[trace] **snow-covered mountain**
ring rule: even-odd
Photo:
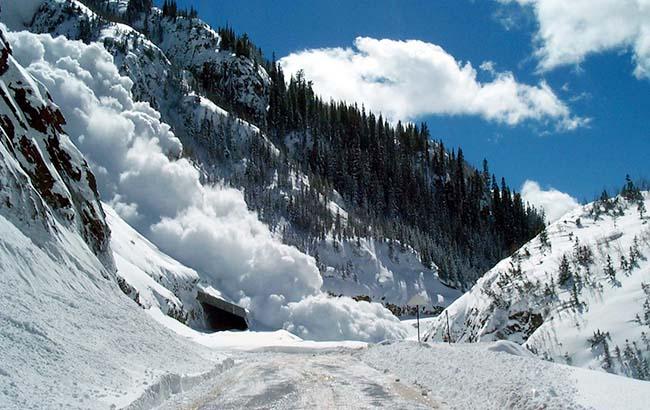
[[[221,49],[221,36],[199,20],[186,16],[161,18],[160,9],[137,15],[128,23],[99,19],[101,14],[117,20],[131,12],[127,0],[65,0],[27,0],[2,4],[0,35],[0,408],[143,408],[205,405],[278,408],[340,406],[408,408],[601,407],[644,405],[649,395],[645,382],[544,362],[510,341],[469,347],[388,342],[411,334],[382,303],[397,313],[411,313],[403,306],[414,293],[428,297],[434,305],[446,306],[461,294],[438,277],[439,270],[410,245],[416,234],[389,239],[350,234],[354,213],[349,201],[292,162],[285,169],[277,165],[288,158],[256,125],[268,102],[269,75],[253,58]],[[487,274],[474,289],[448,308],[454,340],[474,341],[510,338],[547,358],[647,379],[647,328],[650,324],[650,230],[644,213],[650,198],[628,186],[622,198],[604,199],[566,217]],[[316,198],[293,217],[308,221],[310,212],[324,212],[335,227],[300,249],[287,243],[303,240],[282,211],[265,215],[251,211],[252,189],[260,189],[274,205]],[[207,315],[197,296],[200,292],[246,307],[251,331],[206,333]],[[203,95],[193,85],[206,72],[223,74]],[[429,319],[434,326],[428,338],[440,339],[444,316]],[[600,385],[616,386],[616,395],[595,391]],[[283,177],[262,178],[258,173],[287,172]],[[365,348],[363,341],[384,343],[359,351],[344,348]],[[250,164],[261,159],[272,165],[260,168]],[[243,176],[259,183],[240,187]],[[458,175],[468,171],[458,160]],[[25,27],[46,33],[15,31]],[[474,184],[485,177],[475,173]]]
[[[435,320],[426,336],[427,340],[447,340],[449,334],[453,342],[476,342],[506,339],[522,344],[534,353],[553,361],[612,372],[642,379],[650,379],[650,260],[650,225],[645,211],[650,205],[650,195],[635,190],[628,180],[623,196],[604,198],[569,213],[546,229],[543,233],[494,267],[468,292],[450,306]]]
[[[181,141],[185,155],[197,162],[201,170],[200,179],[212,182],[223,181],[245,189],[247,205],[251,208],[251,192],[267,192],[262,195],[272,208],[284,208],[307,190],[313,189],[310,179],[294,164],[289,186],[272,182],[267,186],[251,185],[255,180],[251,164],[265,161],[266,173],[277,174],[278,164],[290,161],[258,128],[242,118],[260,122],[268,105],[270,77],[256,59],[238,55],[222,48],[220,35],[199,19],[186,17],[164,18],[160,9],[154,8],[125,25],[126,2],[96,1],[31,0],[4,6],[2,21],[15,30],[27,28],[33,32],[50,33],[88,42],[98,42],[111,54],[120,74],[129,78],[134,101],[146,101],[159,112],[161,122],[168,124]],[[259,216],[272,227],[274,236],[281,236],[285,241],[317,257],[317,266],[323,278],[323,289],[335,295],[344,295],[384,303],[396,314],[409,313],[405,303],[414,293],[421,293],[435,306],[446,306],[462,293],[448,286],[440,279],[436,265],[426,266],[410,244],[369,237],[355,239],[327,237],[308,240],[309,245],[305,246],[304,234],[285,234],[297,230],[283,213],[264,212]],[[330,220],[341,214],[343,227],[347,222],[347,204],[334,192],[319,194],[319,207],[331,213]],[[169,146],[162,147],[175,156],[179,155],[177,140],[170,139]],[[208,87],[196,87],[208,73],[211,80]],[[125,212],[126,207],[114,205],[116,210],[132,224]],[[189,264],[180,254],[176,252],[175,257]],[[97,171],[98,177],[102,181],[102,171]],[[107,167],[106,173],[115,172]]]

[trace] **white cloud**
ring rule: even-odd
[[[559,219],[568,212],[580,206],[577,200],[568,194],[552,188],[544,191],[536,181],[526,180],[521,189],[522,199],[539,209],[543,209],[549,222],[554,222]]]
[[[515,3],[532,7],[539,24],[536,40],[537,46],[536,54],[540,61],[540,69],[547,70],[566,64],[579,64],[590,54],[613,50],[632,50],[635,66],[634,73],[637,78],[650,78],[650,0],[497,0],[503,3]]]
[[[512,73],[492,71],[493,79],[489,82],[482,83],[477,80],[477,72],[470,63],[461,63],[439,46],[417,40],[399,41],[360,37],[355,40],[354,48],[328,48],[307,50],[291,54],[281,59],[280,63],[287,74],[294,74],[303,69],[307,78],[314,82],[315,91],[323,97],[360,103],[376,112],[381,112],[391,120],[410,120],[426,114],[453,115],[478,115],[488,120],[514,125],[529,120],[554,122],[560,129],[573,129],[583,124],[585,120],[572,116],[569,109],[545,82],[533,86],[518,83]],[[494,68],[493,64],[488,63],[484,68]]]
[[[495,68],[496,64],[492,61],[491,61],[487,60],[489,61],[485,61],[478,67],[482,70],[487,72],[491,74],[496,74],[496,70]]]
[[[59,37],[21,32],[7,34],[16,58],[35,78],[44,83],[66,118],[65,130],[90,163],[96,175],[103,200],[109,202],[123,218],[168,254],[200,272],[204,280],[219,289],[236,302],[250,309],[255,325],[265,328],[287,328],[301,334],[323,339],[347,338],[377,341],[404,335],[404,328],[394,316],[378,304],[358,303],[346,298],[329,298],[321,292],[322,279],[313,258],[280,242],[246,205],[242,192],[228,188],[202,185],[196,168],[187,160],[179,158],[183,147],[168,126],[160,121],[160,115],[147,104],[133,101],[131,93],[132,82],[119,74],[111,55],[98,44],[89,45]],[[330,317],[309,316],[308,311],[333,313]]]

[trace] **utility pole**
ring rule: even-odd
[[[448,311],[445,309],[446,316],[447,330],[447,335],[448,343],[451,344],[450,326],[449,323]]]
[[[418,343],[422,342],[420,340],[420,334],[419,317],[419,305],[416,305],[416,309],[417,309],[416,313],[417,321],[417,325]]]
[[[417,331],[418,337],[418,343],[422,342],[421,341],[420,335],[419,314],[419,310],[420,312],[419,306],[426,306],[428,302],[428,301],[425,297],[420,294],[415,294],[407,303],[408,306],[416,306]]]

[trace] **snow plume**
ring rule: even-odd
[[[122,217],[171,256],[200,272],[203,278],[235,301],[251,310],[253,323],[260,328],[288,328],[302,335],[320,339],[341,338],[372,340],[400,337],[405,333],[398,321],[380,306],[325,297],[321,292],[322,279],[313,258],[279,242],[248,208],[240,191],[228,188],[203,186],[199,179],[199,173],[187,160],[180,158],[182,146],[168,126],[160,121],[160,115],[147,104],[133,101],[130,89],[133,84],[128,78],[120,76],[111,56],[98,44],[87,45],[60,37],[19,32],[9,34],[16,58],[29,72],[46,85],[67,120],[66,131],[89,160],[97,176],[100,193]]]
[[[613,50],[632,50],[635,64],[634,74],[638,78],[650,78],[650,1],[644,0],[497,0],[502,3],[517,3],[522,6],[531,6],[540,26],[536,35],[536,55],[539,59],[539,69],[548,70],[567,64],[579,64],[590,54]]]
[[[280,63],[287,74],[295,74],[302,69],[307,79],[312,80],[316,92],[324,97],[362,103],[374,111],[381,112],[392,120],[411,120],[419,116],[431,114],[446,115],[477,115],[489,120],[514,126],[528,120],[554,122],[559,129],[571,130],[585,124],[587,120],[573,116],[568,108],[545,82],[535,85],[528,85],[517,82],[512,73],[491,71],[493,77],[490,82],[478,82],[476,71],[469,62],[464,64],[458,61],[438,45],[415,40],[400,41],[359,37],[354,41],[355,48],[328,48],[307,50],[291,54],[281,59]]]
[[[557,190],[553,188],[544,191],[536,181],[526,180],[521,189],[521,193],[523,200],[536,207],[544,210],[548,222],[552,223],[558,220],[568,212],[580,206],[577,200],[568,194]]]

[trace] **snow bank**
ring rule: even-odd
[[[0,216],[0,325],[0,408],[7,409],[39,408],[45,404],[49,407],[86,408],[107,408],[112,405],[123,406],[138,398],[150,386],[159,382],[164,375],[176,374],[180,380],[185,375],[211,371],[220,356],[191,343],[185,342],[152,320],[124,296],[112,281],[103,277],[106,273],[103,266],[79,236],[58,225],[58,236],[45,245],[37,246],[8,220]]]
[[[495,352],[500,352],[516,356],[525,357],[535,357],[532,353],[517,343],[505,340],[501,340],[494,342],[490,347],[489,345],[488,350]]]
[[[59,37],[21,32],[9,34],[16,58],[37,78],[47,86],[67,120],[66,131],[88,159],[97,177],[100,193],[119,215],[168,254],[184,264],[197,270],[205,281],[224,292],[228,297],[251,311],[254,325],[263,328],[285,328],[320,338],[346,337],[363,340],[393,338],[405,334],[401,323],[376,306],[362,303],[356,304],[344,299],[327,299],[321,293],[322,280],[313,258],[279,242],[247,207],[241,192],[234,189],[202,185],[196,168],[180,156],[182,149],[180,142],[160,119],[160,114],[147,104],[133,101],[130,79],[120,76],[111,56],[98,44],[89,45]],[[320,323],[324,318],[308,316],[303,308],[318,300],[317,306],[331,305],[328,309],[339,314],[328,318],[331,322],[330,331]]]
[[[650,383],[608,374],[551,363],[537,358],[523,357],[502,352],[504,345],[486,344],[419,344],[412,342],[400,342],[387,345],[378,345],[362,351],[361,359],[376,369],[393,373],[405,384],[414,384],[435,401],[442,404],[441,408],[456,409],[580,409],[584,408],[601,409],[645,409],[650,398]]]

